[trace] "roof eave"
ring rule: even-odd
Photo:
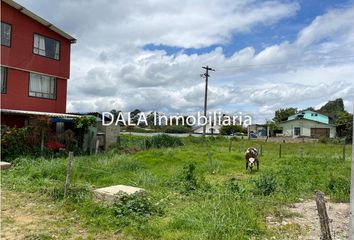
[[[297,120],[305,120],[318,123],[331,126],[336,126],[334,125],[329,123],[325,123],[310,119],[304,118],[300,119],[293,119],[281,122],[278,124],[283,124],[289,122]]]
[[[76,43],[77,40],[75,38],[68,34],[63,31],[54,25],[42,18],[32,12],[21,5],[11,0],[1,0],[4,2],[29,17],[40,23],[46,27],[57,33],[70,41],[71,44]]]

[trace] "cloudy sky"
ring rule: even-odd
[[[204,1],[200,0],[154,0],[142,1],[120,0],[116,1],[104,0],[35,0],[18,0],[19,3],[78,39],[77,43],[72,45],[71,66],[71,75],[68,86],[67,112],[104,111],[114,109],[129,111],[138,108],[144,111],[156,110],[175,114],[203,110],[204,80],[199,76],[203,71],[202,66],[208,65],[215,69],[211,74],[209,89],[209,109],[230,112],[249,112],[260,122],[272,118],[276,109],[293,106],[298,108],[319,107],[324,103],[339,97],[344,98],[346,109],[352,112],[354,93],[354,1],[311,0],[285,1],[229,0]]]

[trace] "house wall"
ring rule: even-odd
[[[336,128],[333,126],[326,124],[316,122],[307,120],[293,120],[291,121],[285,122],[280,124],[280,127],[284,128],[283,129],[283,135],[286,136],[294,136],[294,128],[296,127],[300,127],[300,136],[304,136],[311,137],[311,128],[329,128],[330,130],[330,138],[334,138],[336,135]]]
[[[24,14],[1,1],[1,21],[12,25],[12,31],[11,46],[9,47],[1,45],[1,65],[29,71],[37,72],[58,77],[65,79],[69,79],[70,63],[70,41]],[[56,40],[60,42],[60,59],[58,60],[53,59],[43,56],[38,55],[33,53],[33,44],[34,32]]]
[[[1,45],[1,66],[8,67],[6,93],[1,93],[1,108],[6,109],[62,113],[66,112],[67,81],[70,73],[70,41],[12,7],[1,1],[1,21],[12,25],[11,40],[11,47]],[[30,72],[56,77],[57,86],[56,91],[56,99],[50,99],[34,97],[30,97],[28,92],[29,84],[29,78]],[[59,60],[52,59],[47,57],[38,55],[33,53],[33,42],[34,32],[44,36],[52,38],[60,42],[60,55]]]
[[[56,99],[51,99],[41,98],[29,96],[29,72],[12,69],[8,69],[7,90],[6,94],[1,94],[1,108],[4,109],[25,110],[32,111],[53,112],[58,113],[66,113],[66,101],[67,83],[66,79],[62,79],[58,78],[56,80],[57,92]]]

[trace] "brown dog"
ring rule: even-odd
[[[255,163],[257,167],[257,170],[259,170],[259,165],[258,152],[256,148],[252,147],[251,147],[247,149],[245,153],[246,167],[246,172],[249,168],[251,173],[254,165]]]

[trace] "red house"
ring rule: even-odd
[[[63,116],[66,111],[67,85],[67,81],[70,75],[70,52],[71,44],[76,42],[76,39],[71,36],[12,0],[1,0],[1,114],[1,124],[4,125],[21,127],[25,124],[27,115],[34,114],[54,116]]]

